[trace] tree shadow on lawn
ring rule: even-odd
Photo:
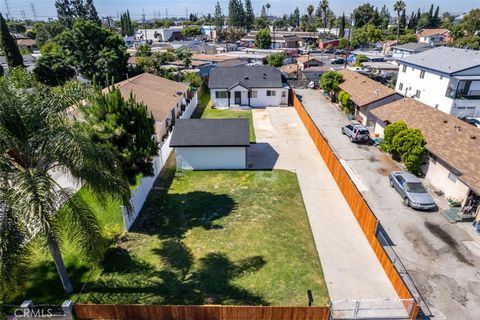
[[[164,270],[158,271],[151,265],[145,262],[140,262],[130,255],[127,250],[120,248],[111,249],[105,260],[106,263],[102,280],[93,285],[89,289],[88,301],[99,303],[152,303],[190,305],[209,304],[265,305],[269,304],[259,296],[231,283],[236,279],[261,269],[266,263],[263,257],[255,256],[244,259],[234,263],[224,253],[210,253],[199,260],[198,267],[194,269],[194,260],[190,249],[179,239],[164,240],[163,247],[154,250],[165,266]]]
[[[146,209],[142,211],[130,231],[150,235],[157,235],[160,239],[177,238],[181,238],[189,230],[196,227],[202,227],[207,230],[223,228],[214,221],[230,214],[237,209],[237,204],[229,195],[223,194],[214,194],[209,192],[197,191],[180,194],[172,194],[164,193],[163,196],[157,199],[150,198],[150,202],[145,204]]]

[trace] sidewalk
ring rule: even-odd
[[[405,316],[406,312],[397,295],[344,198],[295,110],[290,108],[253,109],[254,126],[257,138],[257,144],[269,144],[272,149],[278,153],[278,158],[274,164],[274,168],[290,170],[296,172],[316,245],[320,258],[331,300],[353,299],[392,299],[387,317]],[[262,166],[263,157],[255,157],[250,164],[254,168]],[[385,317],[385,309],[381,313]]]

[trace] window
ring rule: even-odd
[[[425,73],[424,69],[423,71],[422,69],[420,73],[420,78],[423,79],[424,79]]]
[[[286,91],[282,91],[282,96],[283,98],[286,97]]]
[[[403,90],[403,83],[399,83],[399,89],[400,91]]]
[[[405,65],[403,65],[402,72],[406,72],[407,68],[407,66]]]
[[[267,96],[276,96],[276,91],[274,90],[267,90]]]
[[[443,78],[443,75],[440,75],[440,80],[444,79]]]
[[[420,98],[420,94],[421,94],[420,90],[416,90],[416,92],[415,96],[418,100]]]
[[[228,98],[228,94],[227,91],[216,91],[215,94],[215,98],[218,99],[224,99]]]
[[[415,71],[415,68],[413,67],[411,67],[411,71]]]
[[[454,173],[450,172],[449,171],[448,177],[450,180],[456,183],[457,179],[457,177]]]
[[[256,91],[251,91],[251,98],[257,98],[258,92]]]

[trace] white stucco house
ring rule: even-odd
[[[220,170],[243,169],[247,169],[247,150],[249,146],[249,119],[179,119],[176,123],[169,146],[175,149],[177,169],[182,170]]]
[[[406,98],[383,105],[371,111],[376,118],[375,133],[383,136],[384,126],[402,119],[409,127],[421,130],[427,142],[425,147],[428,152],[428,157],[422,169],[426,179],[433,188],[443,192],[446,198],[452,198],[461,202],[463,206],[472,206],[476,212],[480,212],[480,133],[479,129],[455,117],[434,109],[412,98]]]
[[[288,97],[289,87],[283,80],[281,72],[276,68],[268,66],[234,66],[230,67],[216,67],[210,72],[209,85],[213,105],[218,108],[227,108],[233,106],[260,107],[288,105]]]
[[[446,47],[439,47],[398,60],[400,65],[395,90],[406,97],[411,97],[431,107],[452,115],[461,117],[466,116],[480,118],[480,52],[478,51]]]
[[[394,58],[402,58],[417,54],[434,48],[432,45],[425,43],[417,43],[411,42],[413,43],[408,43],[400,45],[395,45],[391,46],[392,56]]]

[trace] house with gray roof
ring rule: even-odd
[[[399,93],[405,96],[410,97],[441,111],[459,117],[469,117],[480,118],[480,51],[446,47],[442,46],[407,57],[399,59],[400,66],[395,89]]]
[[[249,138],[249,119],[179,119],[176,123],[170,143],[170,147],[175,148],[176,161],[178,170],[203,170],[236,169],[247,169],[247,149],[250,145]]]
[[[228,66],[226,67],[216,67],[210,72],[209,85],[212,100],[214,107],[220,108],[239,107],[261,107],[287,105],[289,86],[285,83],[280,71],[276,68],[268,66]]]
[[[415,43],[411,42],[413,43],[408,43],[400,45],[391,46],[392,53],[392,57],[395,58],[401,58],[406,57],[422,52],[435,48],[432,45],[424,43]]]

